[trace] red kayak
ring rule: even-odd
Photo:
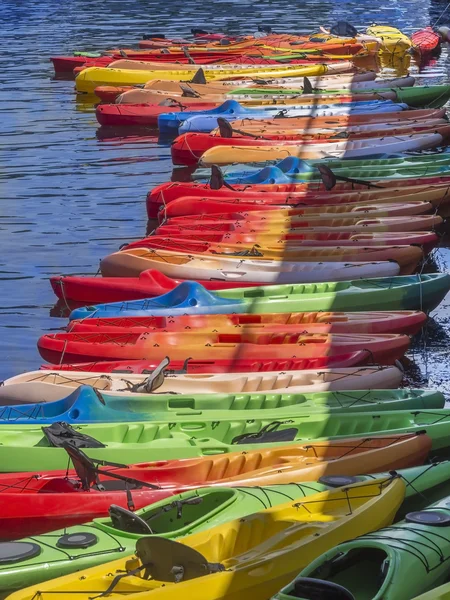
[[[148,270],[140,274],[139,278],[101,277],[57,276],[50,277],[50,282],[57,297],[62,300],[70,300],[87,304],[121,301],[135,299],[140,299],[162,295],[177,287],[184,280],[178,279],[173,279],[156,270]],[[238,287],[252,287],[260,285],[266,285],[266,283],[216,281],[212,280],[198,280],[205,288],[212,291],[217,290],[230,289]]]
[[[200,374],[239,373],[260,372],[312,370],[353,367],[373,362],[367,358],[368,353],[364,349],[349,353],[317,358],[269,359],[246,359],[236,358],[229,360],[197,360],[189,358],[185,360],[171,360],[165,373],[169,375],[175,373]],[[58,364],[57,370],[112,373],[149,374],[159,367],[161,361],[147,360],[118,360],[114,361],[100,361],[69,364]],[[40,366],[41,370],[55,370],[55,364]]]
[[[261,235],[255,232],[246,233],[213,231],[207,227],[203,228],[200,222],[191,226],[162,225],[158,227],[155,232],[159,236],[171,237],[175,242],[175,238],[183,238],[187,240],[203,241],[234,244],[245,243],[263,244],[275,249],[280,247],[322,246],[326,247],[357,246],[371,247],[376,246],[391,246],[420,245],[425,253],[430,252],[440,239],[436,233],[429,231],[397,232],[375,232],[371,233],[345,232],[321,233],[313,229],[304,229],[299,233],[289,233]]]
[[[414,45],[414,49],[418,51],[422,56],[430,55],[434,53],[439,51],[441,42],[441,36],[434,31],[432,27],[429,26],[412,34],[411,39]]]
[[[162,104],[99,104],[96,109],[96,118],[100,125],[107,126],[112,126],[157,127],[158,121],[158,116],[164,113],[182,112],[190,107],[183,103],[184,99],[180,97],[180,101],[173,99],[168,99]],[[213,109],[222,103],[201,102],[196,104],[196,108],[200,111]]]
[[[14,475],[0,474],[0,497],[3,507],[0,516],[0,540],[13,540],[27,536],[39,534],[88,522],[96,518],[108,516],[108,510],[112,503],[128,510],[138,509],[183,491],[173,487],[150,489],[136,483],[135,485],[107,477],[100,478],[104,491],[96,485],[91,486],[87,491],[83,491],[80,479],[75,475],[68,478],[65,473],[55,476],[41,476],[35,473]],[[150,471],[146,476],[141,470],[139,476],[153,482]],[[126,470],[126,476],[132,476],[131,471]],[[133,504],[129,503],[130,497]]]
[[[301,202],[305,195],[310,198],[319,194],[331,205],[335,194],[358,191],[368,191],[366,186],[350,183],[338,182],[331,192],[326,190],[322,182],[318,181],[312,181],[307,183],[269,184],[233,184],[231,190],[225,187],[218,189],[212,189],[208,183],[188,182],[166,182],[154,188],[147,194],[147,212],[150,219],[157,218],[160,210],[172,201],[182,197],[193,196],[219,199],[224,198],[236,198],[261,200],[266,197],[277,200],[281,204],[288,204]],[[447,188],[450,184],[450,176],[445,177],[433,176],[435,177],[417,178],[386,179],[370,182],[383,188],[414,188],[426,186],[442,186],[443,196],[447,194]],[[405,193],[413,192],[415,189],[407,189]],[[341,202],[351,202],[342,198]]]
[[[328,143],[336,137],[336,132],[332,130],[318,135],[310,134],[306,130],[302,133],[297,133],[253,135],[240,135],[233,133],[232,137],[223,137],[219,134],[188,132],[177,137],[171,145],[172,164],[186,166],[196,165],[206,151],[216,146],[259,146],[270,147],[281,143],[288,146]],[[424,122],[421,126],[420,121],[412,125],[407,123],[403,128],[400,122],[397,128],[384,129],[380,124],[380,129],[369,131],[347,131],[346,140],[365,139],[375,137],[379,137],[403,135],[412,135],[430,132],[439,132],[441,127],[446,127],[445,135],[448,125],[439,124],[431,125]],[[343,101],[351,101],[356,96],[343,98]]]
[[[135,87],[131,86],[99,86],[95,88],[94,92],[97,97],[100,98],[103,103],[114,103],[118,96],[125,92],[132,90]]]
[[[409,346],[409,337],[401,334],[313,334],[298,332],[291,334],[268,333],[256,331],[234,331],[229,333],[185,331],[181,332],[129,333],[123,334],[79,333],[66,333],[46,334],[40,337],[37,344],[38,349],[43,359],[54,364],[60,364],[73,362],[121,360],[149,360],[162,361],[168,354],[173,360],[182,362],[188,357],[203,361],[212,359],[233,362],[235,357],[248,360],[305,359],[323,358],[353,353],[362,350],[366,350],[366,359],[381,364],[392,364],[403,356]]]
[[[242,314],[188,315],[169,317],[160,316],[142,317],[93,318],[70,322],[66,330],[70,332],[83,332],[118,333],[151,331],[224,330],[242,328],[289,332],[302,327],[313,333],[402,333],[413,335],[419,331],[427,320],[427,316],[422,311],[387,311],[385,312],[359,312],[337,313],[329,312]]]
[[[167,203],[158,213],[158,221],[163,222],[170,218],[192,215],[217,214],[227,213],[231,210],[242,212],[303,208],[311,207],[332,206],[347,205],[347,209],[364,210],[363,206],[372,203],[381,206],[393,204],[400,204],[425,200],[435,209],[441,209],[450,203],[450,196],[447,184],[442,186],[414,186],[402,188],[388,188],[384,191],[380,190],[373,190],[337,193],[308,191],[289,194],[279,193],[260,193],[250,192],[220,197],[196,196],[183,196]]]

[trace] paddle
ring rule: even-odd
[[[119,49],[121,50],[119,51],[121,56],[126,59],[127,58],[128,58],[127,54],[126,53],[123,49]]]
[[[340,176],[335,175],[329,167],[325,165],[316,165],[321,175],[321,178],[326,190],[330,191],[336,186],[337,181],[341,181],[356,184],[367,186],[369,188],[373,188],[384,189],[383,187],[364,180],[362,180]]]
[[[184,56],[188,59],[189,64],[196,64],[195,61],[190,54],[188,48],[185,46],[182,47],[182,48]]]

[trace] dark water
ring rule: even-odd
[[[71,54],[73,50],[98,50],[116,46],[131,47],[146,33],[187,34],[193,25],[232,32],[252,32],[261,24],[270,24],[278,31],[309,32],[320,23],[326,25],[345,18],[358,27],[374,23],[395,25],[408,33],[435,22],[448,3],[429,0],[300,1],[288,3],[277,0],[217,0],[213,3],[170,0],[164,3],[140,0],[0,0],[0,30],[2,34],[2,57],[0,75],[0,379],[38,367],[41,361],[36,349],[37,338],[43,333],[64,326],[65,320],[49,317],[55,299],[47,279],[53,274],[94,273],[101,258],[128,240],[142,238],[146,228],[145,195],[149,188],[170,178],[172,171],[169,150],[152,141],[125,143],[99,140],[96,134],[97,124],[92,106],[76,104],[72,81],[54,81],[49,55]],[[416,343],[410,356],[415,361],[412,373],[416,384],[424,383],[450,390],[449,343],[449,301],[448,297],[429,325],[426,335]],[[426,82],[448,81],[449,68],[448,53],[445,48],[440,59],[424,72]],[[444,247],[435,253],[436,268],[449,271],[450,253]],[[450,11],[441,18],[441,24],[450,25]]]

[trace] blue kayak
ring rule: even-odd
[[[285,105],[256,108],[245,108],[238,102],[234,100],[227,100],[221,105],[213,109],[202,111],[188,111],[161,114],[158,118],[158,127],[161,135],[175,135],[179,132],[196,131],[209,132],[217,127],[217,118],[221,117],[229,121],[246,118],[255,119],[263,119],[279,117],[284,118],[307,116],[322,116],[343,115],[380,112],[398,112],[409,108],[406,104],[395,103],[390,100],[376,100],[344,103],[337,105],[291,105],[287,109]]]
[[[164,316],[192,314],[273,313],[329,310],[336,311],[393,310],[432,310],[441,302],[450,288],[450,275],[440,274],[401,276],[315,284],[291,284],[229,289],[214,293],[207,290],[199,283],[188,281],[184,282],[166,294],[153,298],[133,301],[102,304],[75,309],[70,316],[70,320],[90,318],[142,316]]]

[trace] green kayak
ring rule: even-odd
[[[352,541],[341,544],[320,556],[301,572],[298,578],[274,597],[278,600],[328,598],[339,600],[410,600],[415,594],[429,590],[446,581],[449,573],[450,545],[450,497],[448,496],[422,510],[409,512],[402,521],[373,533],[366,534]]]
[[[450,289],[450,274],[431,274],[429,275],[416,275],[333,283],[278,285],[220,290],[216,295],[226,298],[242,300],[248,305],[244,312],[253,313],[288,312],[327,310],[340,311],[359,310],[357,311],[380,310],[418,309],[430,311],[437,307]]]
[[[332,95],[367,94],[377,94],[380,100],[384,98],[383,93],[396,93],[396,98],[392,101],[406,104],[415,108],[439,108],[445,105],[450,98],[450,85],[434,85],[430,86],[424,86],[397,88],[379,88],[359,90],[358,89],[352,90],[341,89],[331,90],[325,89],[312,91],[316,95]],[[258,88],[240,88],[230,91],[230,95],[262,96],[263,95],[297,95],[301,100],[301,90],[285,88],[281,90],[278,88],[270,88],[270,86]],[[387,98],[391,99],[390,94]]]
[[[450,408],[433,410],[365,412],[355,413],[314,413],[277,420],[256,417],[243,419],[230,417],[223,420],[186,418],[163,422],[106,423],[78,425],[74,427],[79,440],[84,435],[82,448],[87,455],[96,459],[125,464],[180,458],[187,458],[269,447],[289,442],[305,444],[314,440],[331,440],[370,435],[384,435],[414,433],[425,431],[432,440],[434,450],[438,451],[450,447]],[[72,438],[72,434],[58,439],[60,424],[44,428],[34,425],[5,425],[1,427],[0,472],[17,472],[62,469],[67,468],[67,453],[61,446]]]
[[[122,394],[106,393],[87,385],[81,385],[67,396],[67,387],[61,387],[62,396],[59,400],[38,403],[5,405],[0,409],[0,424],[50,424],[56,421],[63,421],[67,423],[102,423],[148,421],[166,421],[194,419],[206,419],[220,421],[229,418],[231,413],[235,419],[249,419],[258,415],[273,419],[281,419],[313,413],[358,412],[444,408],[446,398],[439,392],[412,389],[388,390],[337,391],[302,394],[263,393],[227,395],[223,394],[201,394],[192,396],[167,394]],[[36,385],[30,382],[29,386]]]
[[[96,519],[90,523],[21,539],[19,543],[30,543],[39,547],[39,554],[32,558],[11,562],[0,566],[0,590],[8,592],[120,558],[125,553],[133,553],[137,539],[148,532],[146,526],[156,535],[174,539],[212,527],[229,520],[236,519],[283,502],[330,490],[340,486],[379,478],[383,476],[389,477],[388,473],[353,477],[324,477],[320,481],[285,485],[249,488],[201,488],[170,497],[130,514],[120,511],[126,518],[120,521],[114,508],[110,518]],[[450,461],[399,470],[398,474],[404,479],[406,485],[405,500],[402,505],[401,511],[416,510],[424,505],[433,493],[443,494],[443,490],[450,491]],[[61,547],[61,538],[77,540],[78,535],[85,543],[69,548]],[[8,543],[2,543],[0,549],[8,550]],[[86,548],[86,542],[89,538],[94,541]],[[133,513],[140,518],[133,519]]]

